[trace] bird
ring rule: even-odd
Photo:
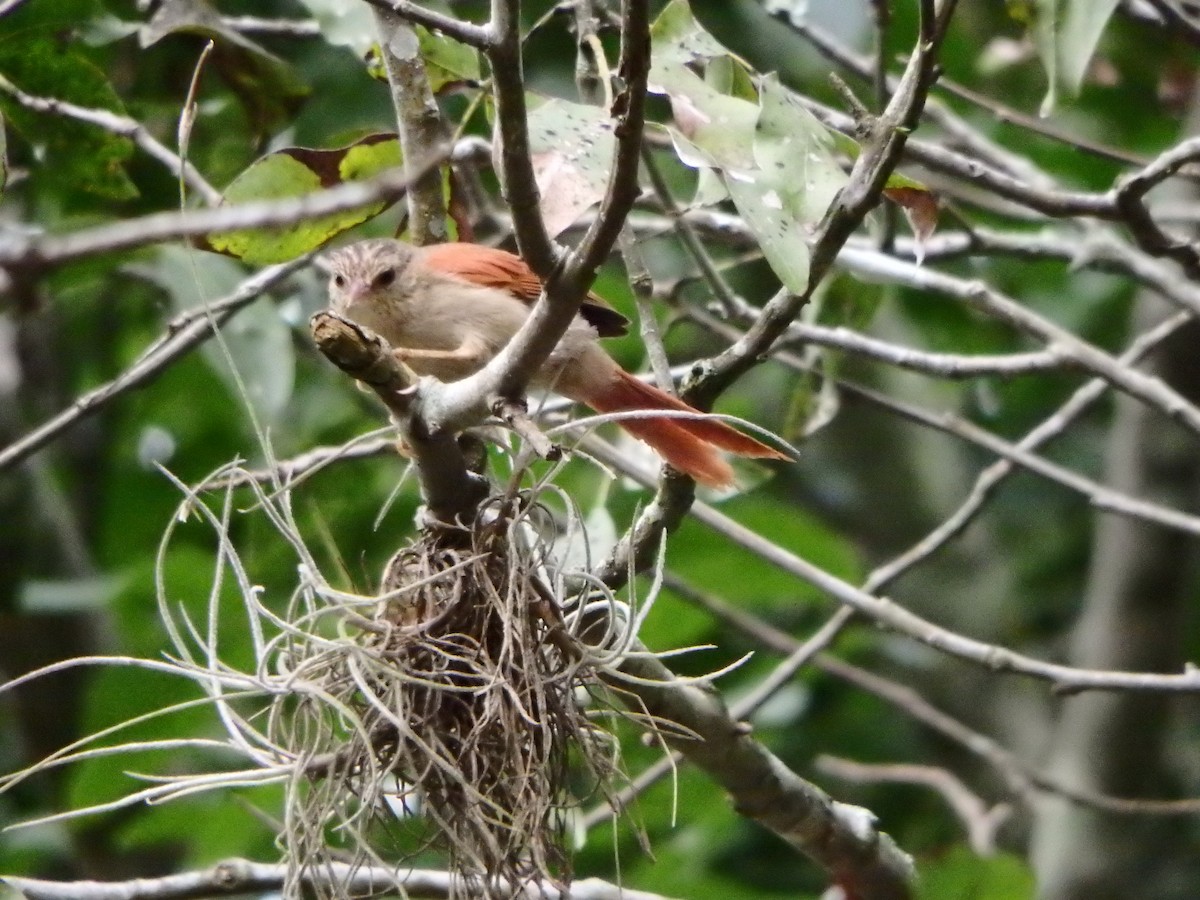
[[[448,382],[463,379],[478,371],[501,350],[522,325],[542,290],[542,282],[519,256],[499,248],[464,242],[434,244],[418,247],[397,239],[366,239],[330,252],[321,263],[329,275],[330,310],[377,333],[390,344],[396,357],[417,373]],[[626,372],[600,345],[598,339],[626,334],[628,320],[594,292],[589,294],[551,355],[531,380],[532,387],[552,390],[599,413],[661,410],[696,414],[697,418],[636,417],[619,420],[619,425],[651,447],[674,468],[710,488],[725,489],[735,485],[734,472],[721,451],[747,457],[786,460],[786,455],[718,420],[706,417],[682,400]]]

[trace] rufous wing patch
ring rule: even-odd
[[[479,244],[444,243],[423,247],[420,252],[422,264],[432,270],[483,286],[506,290],[531,305],[541,293],[542,283],[520,257],[507,251]],[[601,337],[621,336],[627,332],[628,320],[597,294],[590,292],[580,311],[584,319],[595,328]]]

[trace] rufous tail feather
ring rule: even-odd
[[[784,459],[785,455],[718,420],[710,419],[640,417],[620,420],[619,425],[651,446],[673,467],[691,476],[699,483],[716,488],[728,487],[734,483],[734,471],[718,450],[749,457]],[[591,392],[581,399],[598,412],[603,413],[649,410],[667,410],[701,414],[697,410],[677,398],[618,369],[614,379],[606,384],[602,391]]]

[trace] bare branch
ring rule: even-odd
[[[990,856],[996,852],[996,833],[1012,816],[1012,807],[1003,803],[989,806],[950,771],[938,767],[909,764],[871,765],[825,755],[815,759],[815,766],[824,773],[846,780],[864,783],[891,783],[921,785],[932,789],[942,797],[965,826],[972,849],[979,855]]]
[[[0,75],[0,90],[28,109],[53,115],[59,115],[92,125],[114,134],[131,139],[142,150],[162,164],[176,177],[181,177],[193,189],[197,191],[208,205],[213,206],[220,202],[221,195],[190,162],[183,159],[160,142],[138,121],[106,109],[84,107],[58,99],[30,95]]]
[[[1124,275],[1156,291],[1181,309],[1190,309],[1200,316],[1200,285],[1180,278],[1175,267],[1131,245],[1107,228],[1078,229],[1055,225],[1037,231],[1011,232],[985,228],[973,228],[970,233],[952,232],[935,235],[922,243],[924,263],[967,257],[1000,255],[1063,261],[1074,268],[1111,272]],[[755,238],[741,219],[720,211],[693,209],[684,214],[684,220],[711,240],[736,248],[756,247]],[[892,251],[896,255],[914,262],[917,250],[912,239],[899,239]],[[847,247],[858,253],[868,254],[880,252],[859,237],[847,241]],[[635,225],[644,229],[665,227],[644,214],[634,214]]]
[[[653,303],[654,284],[633,229],[627,222],[618,243],[638,312],[639,333],[645,346],[647,355],[658,386],[668,393],[674,393],[674,384],[670,374],[670,364],[658,324]]]
[[[1011,672],[1049,681],[1056,692],[1063,693],[1091,690],[1136,690],[1190,693],[1200,691],[1200,670],[1189,666],[1180,674],[1169,674],[1082,670],[1035,659],[1000,646],[987,644],[937,626],[886,598],[870,595],[771,542],[710,506],[698,501],[692,508],[692,516],[779,568],[800,578],[883,626],[915,639],[940,651],[999,672]]]
[[[1200,810],[1200,799],[1165,800],[1116,797],[1069,787],[1025,762],[989,736],[975,730],[933,705],[913,688],[851,664],[827,652],[821,652],[811,660],[813,666],[890,704],[903,713],[954,742],[992,767],[1004,780],[1015,799],[1029,806],[1037,793],[1053,794],[1079,805],[1125,815],[1192,815]],[[671,581],[671,589],[712,613],[725,623],[741,631],[762,646],[782,655],[800,654],[811,640],[803,643],[752,614],[743,607],[734,606],[701,591],[678,579]]]
[[[989,164],[1034,184],[1049,185],[1053,180],[1030,160],[999,145],[971,126],[938,100],[930,98],[925,109],[929,119],[944,129],[949,137]],[[1099,144],[1074,133],[1070,133],[961,86],[943,77],[939,79],[938,87],[983,109],[1000,121],[1014,124],[1040,135],[1107,159],[1139,166],[1146,162],[1143,158],[1119,149]],[[878,75],[874,64],[840,44],[830,35],[806,21],[797,20],[776,11],[775,16],[807,40],[826,58],[847,69],[863,80],[878,80]],[[890,90],[896,83],[896,79],[888,77],[887,84]]]
[[[1098,509],[1150,522],[1200,536],[1200,518],[1160,504],[1131,497],[1037,455],[1020,445],[1013,445],[960,416],[947,412],[929,412],[861,385],[839,379],[837,383],[843,391],[926,427],[953,435],[992,452],[1003,459],[1085,496]],[[850,338],[834,337],[826,330],[796,324],[789,329],[788,340],[811,341],[876,356],[898,365],[913,362],[906,356],[908,350],[883,352],[878,343],[849,331]],[[716,332],[736,340],[741,337],[737,331],[707,315],[696,311],[690,316]],[[797,371],[809,371],[810,365],[788,352],[776,351],[771,358]],[[914,365],[906,365],[929,374],[944,374]],[[1039,355],[1029,354],[1040,364],[1045,361]],[[968,360],[963,360],[966,372],[973,368]],[[943,367],[950,364],[948,360],[938,359]],[[1049,355],[1050,360],[1059,359],[1053,351]],[[931,362],[925,355],[920,362]]]
[[[649,714],[695,733],[697,740],[664,733],[665,741],[729,791],[739,812],[763,825],[823,867],[836,883],[864,900],[901,900],[912,896],[912,861],[887,835],[877,829],[874,816],[868,810],[839,803],[792,771],[748,734],[726,710],[716,694],[695,685],[683,685],[652,655],[641,653],[628,656],[620,665],[622,672],[637,677],[637,682],[618,682],[620,689],[634,692]]]
[[[27,0],[4,0],[4,2],[0,3],[0,18],[8,15],[15,11],[27,2]]]
[[[475,25],[454,17],[435,12],[408,0],[365,0],[375,8],[395,13],[407,20],[441,32],[461,42],[487,52],[492,42],[492,33],[488,28]]]
[[[654,497],[614,547],[608,558],[596,568],[595,574],[598,579],[613,589],[618,588],[649,565],[664,536],[674,531],[683,520],[695,499],[695,482],[666,468],[663,472]],[[654,480],[644,472],[639,482],[648,487],[655,487]],[[630,474],[625,466],[617,466],[619,470]],[[604,460],[611,465],[615,461],[611,456]],[[589,441],[589,452],[594,451],[593,442]]]
[[[1043,351],[994,355],[964,355],[929,352],[895,344],[866,335],[843,326],[830,327],[795,321],[788,328],[779,346],[815,344],[851,353],[931,376],[950,379],[965,379],[981,377],[995,377],[1008,378],[1050,371],[1078,368],[1078,364],[1054,349]],[[736,341],[742,335],[705,311],[690,308],[685,315],[713,331]],[[742,302],[737,309],[737,318],[743,322],[753,322],[759,311]],[[783,359],[777,353],[772,358]]]
[[[66,409],[0,451],[0,472],[17,464],[83,419],[91,415],[117,397],[148,382],[183,355],[212,336],[214,329],[229,319],[232,315],[275,286],[290,274],[309,262],[308,256],[292,262],[262,270],[246,280],[229,296],[178,319],[169,325],[167,331],[144,351],[137,361],[116,378],[80,396]]]
[[[638,311],[639,330],[659,388],[674,393],[674,385],[669,373],[669,364],[653,308],[653,281],[632,226],[626,219],[621,228],[618,244]],[[575,5],[576,39],[576,82],[581,98],[592,104],[612,104],[612,80],[604,55],[604,48],[597,34],[598,22],[592,2],[580,0]],[[643,160],[647,155],[647,148],[641,147]]]
[[[882,626],[946,653],[994,671],[1024,675],[1049,682],[1056,693],[1063,694],[1094,690],[1128,690],[1191,693],[1200,691],[1200,670],[1188,664],[1180,674],[1164,674],[1080,669],[1039,660],[1000,646],[985,643],[941,627],[915,614],[887,598],[874,595],[852,585],[774,543],[701,501],[693,501],[690,512],[697,520],[776,567],[803,580]],[[651,476],[609,445],[590,436],[584,443],[588,450],[609,465],[645,485],[654,484]]]
[[[559,460],[562,456],[562,448],[551,441],[537,426],[529,414],[524,400],[501,399],[495,404],[493,412],[519,435],[529,446],[538,457],[549,460]]]
[[[413,242],[418,245],[440,242],[446,238],[445,208],[441,175],[438,166],[428,164],[433,157],[442,158],[440,148],[446,141],[446,129],[437,103],[433,96],[415,30],[405,19],[392,11],[377,7],[373,10],[383,59],[397,120],[405,170],[411,186],[406,196],[408,207],[408,227]]]
[[[52,881],[11,876],[0,877],[7,884],[30,900],[190,900],[212,896],[280,891],[289,883],[287,865],[231,859],[204,870],[126,882]],[[304,870],[299,877],[299,884],[323,893],[331,889],[361,895],[398,890],[412,896],[435,898],[485,898],[493,896],[485,885],[442,871],[402,867],[392,868],[331,862]],[[669,900],[662,896],[590,878],[572,882],[568,892],[546,885],[525,891],[518,888],[513,897],[545,898],[549,900],[656,900]]]
[[[583,288],[590,284],[596,268],[607,258],[640,191],[638,180],[645,115],[645,103],[651,53],[647,0],[622,0],[621,45],[617,74],[619,88],[609,113],[615,120],[616,151],[605,195],[601,202],[599,214],[593,221],[576,251],[567,263],[568,284],[582,282]]]
[[[805,305],[850,236],[873,206],[879,202],[885,183],[899,161],[910,131],[917,125],[924,102],[936,74],[936,54],[944,32],[939,17],[949,17],[956,0],[944,0],[936,14],[932,0],[922,0],[919,42],[885,111],[869,125],[870,137],[855,161],[848,180],[831,205],[820,226],[812,247],[808,284],[803,294],[794,295],[782,289],[765,307],[759,319],[743,339],[716,358],[711,367],[687,389],[688,398],[708,405],[724,388],[754,365],[778,338]]]
[[[795,677],[796,673],[807,665],[835,639],[854,614],[843,606],[826,623],[802,643],[795,642],[795,648],[773,672],[749,694],[730,706],[729,715],[738,722],[750,719],[755,712]],[[612,802],[600,804],[584,816],[585,827],[591,828],[610,818],[613,810],[625,809],[650,787],[672,772],[685,757],[680,751],[673,751],[643,770],[624,788],[610,798]],[[664,572],[664,583],[674,590],[681,588],[682,582],[670,573]]]
[[[326,311],[313,315],[310,325],[318,349],[343,371],[371,387],[389,409],[404,435],[406,448],[415,461],[423,496],[435,521],[449,524],[472,520],[477,506],[488,494],[487,481],[470,471],[453,432],[430,433],[417,415],[419,392],[415,375],[394,356],[386,341],[361,326]]]
[[[907,550],[874,570],[868,580],[869,590],[874,592],[931,555],[963,531],[977,515],[998,487],[1015,469],[1015,462],[1006,457],[990,465],[979,474],[966,499],[947,519]],[[1107,383],[1100,379],[1093,379],[1080,388],[1053,414],[1029,432],[1015,446],[1024,451],[1031,451],[1060,435],[1085,411],[1107,391]],[[1134,364],[1192,318],[1187,314],[1177,314],[1139,337],[1119,359],[1125,364]]]
[[[540,212],[540,196],[533,170],[527,123],[518,0],[492,0],[487,53],[492,70],[493,94],[496,110],[496,139],[499,143],[500,176],[505,199],[513,217],[514,232],[522,257],[539,277],[547,280],[561,263],[558,252],[546,231]]]
[[[1045,342],[1053,349],[1085,369],[1200,435],[1200,410],[1163,380],[1130,368],[1109,354],[1080,338],[1070,331],[1046,319],[979,280],[966,280],[870,252],[847,247],[838,258],[839,263],[862,278],[883,278],[923,290],[947,294],[963,301],[972,308],[1006,323]]]
[[[1083,495],[1098,509],[1153,523],[1195,535],[1200,535],[1200,518],[1163,505],[1131,497],[1007,442],[961,417],[948,413],[930,413],[857,384],[839,380],[838,384],[843,390],[922,425],[954,435],[986,449],[1004,459]]]
[[[1200,252],[1195,243],[1185,238],[1168,234],[1157,224],[1145,203],[1146,194],[1156,186],[1177,173],[1184,166],[1200,158],[1200,138],[1192,138],[1175,145],[1141,170],[1121,178],[1111,195],[1117,208],[1134,237],[1142,248],[1154,255],[1167,257],[1178,263],[1192,279],[1200,278]]]
[[[409,177],[397,169],[361,182],[347,183],[299,197],[204,210],[158,213],[59,235],[6,234],[0,241],[0,268],[38,271],[92,255],[130,249],[174,239],[207,235],[212,233],[287,225],[303,220],[350,210],[381,201],[393,201],[404,195],[410,184]],[[427,165],[436,165],[446,156],[444,152],[436,160],[430,159]]]
[[[736,308],[738,299],[704,247],[690,221],[677,204],[650,150],[646,148],[643,152],[644,167],[656,196],[666,213],[673,220],[675,229],[684,247],[692,257],[713,293],[715,300],[725,312],[730,313]],[[747,233],[751,245],[757,246],[756,239]],[[744,225],[741,219],[737,219],[738,225]]]

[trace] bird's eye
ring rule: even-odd
[[[345,287],[346,283],[346,280],[344,276],[340,274],[335,274],[332,280],[334,286],[340,289]]]
[[[394,283],[396,276],[396,272],[394,268],[388,268],[376,275],[373,281],[373,287],[380,288],[385,288]]]

